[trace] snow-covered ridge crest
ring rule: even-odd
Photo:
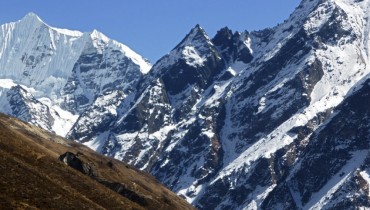
[[[83,34],[84,33],[76,30],[73,30],[58,28],[50,26],[46,23],[36,14],[32,12],[30,12],[20,20],[16,22],[18,23],[22,22],[23,23],[28,24],[31,26],[36,24],[34,23],[42,24],[59,33],[70,36],[75,37],[81,37]]]
[[[109,48],[121,51],[122,53],[130,59],[136,64],[141,67],[140,68],[142,73],[145,74],[149,72],[151,68],[151,64],[145,59],[140,55],[135,52],[127,46],[115,40],[109,39],[106,35],[99,31],[95,29],[92,32],[88,33],[92,40],[93,40],[93,44],[95,48],[99,49],[100,53],[103,53],[106,48]]]

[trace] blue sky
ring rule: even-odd
[[[3,1],[0,8],[0,24],[18,20],[29,12],[33,12],[51,26],[82,31],[90,31],[97,29],[112,38],[125,44],[148,59],[153,63],[162,56],[167,53],[180,42],[183,37],[197,24],[201,25],[211,37],[222,27],[227,26],[233,30],[242,31],[246,30],[250,31],[272,27],[286,19],[301,0],[230,0],[226,1],[218,0],[108,0],[66,0],[60,1],[30,0],[14,0],[10,1]]]

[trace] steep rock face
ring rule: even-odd
[[[361,88],[342,102],[334,111],[333,117],[321,128],[314,132],[304,150],[299,156],[297,163],[287,170],[291,172],[288,178],[282,182],[278,182],[276,187],[263,203],[264,207],[269,208],[274,205],[279,204],[284,206],[280,199],[282,193],[288,192],[287,195],[292,201],[290,205],[295,205],[299,208],[344,208],[348,209],[356,207],[369,207],[368,158],[369,160],[369,125],[368,120],[369,116],[368,103],[370,99],[368,95],[369,89],[369,80],[366,80]]]
[[[104,132],[106,128],[110,126],[110,124],[113,120],[117,118],[117,114],[116,109],[121,103],[121,101],[127,96],[121,91],[110,91],[112,92],[107,92],[103,95],[97,98],[93,104],[82,113],[74,126],[74,129],[81,131],[77,134],[69,134],[74,139],[78,139],[81,141],[85,141],[92,137],[93,137],[92,132],[97,133],[100,131]],[[93,119],[95,120],[88,120]]]
[[[54,121],[54,119],[51,114],[51,110],[45,105],[39,101],[34,98],[33,96],[20,86],[19,85],[11,88],[6,94],[8,102],[13,114],[17,116],[20,119],[34,124],[46,130],[51,130],[51,127]]]
[[[251,42],[250,38],[250,34],[246,31],[242,33],[237,32],[233,33],[229,28],[225,27],[218,31],[214,38],[213,37],[212,41],[220,50],[223,57],[228,63],[232,63],[238,60],[242,61],[245,63],[249,63],[253,58],[253,56],[250,47]]]
[[[163,79],[165,85],[170,95],[176,95],[185,90],[189,85],[200,89],[204,89],[213,82],[214,78],[224,67],[224,63],[219,52],[209,38],[203,29],[198,25],[192,29],[188,35],[167,55],[160,59],[153,67],[152,71],[155,77],[159,77]]]
[[[90,36],[84,47],[81,54],[73,67],[72,72],[62,90],[63,100],[62,107],[65,107],[68,111],[80,113],[84,111],[87,107],[91,105],[98,96],[108,91],[119,90],[127,92],[131,91],[137,84],[143,73],[149,70],[149,65],[146,66],[137,62],[131,60],[128,54],[125,46],[115,41],[111,40],[99,32],[95,31],[88,35]]]

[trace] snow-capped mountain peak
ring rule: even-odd
[[[192,46],[196,46],[198,44],[205,44],[202,42],[207,42],[210,44],[211,44],[209,36],[206,33],[202,27],[198,24],[193,28],[191,30],[185,37],[175,48],[177,48],[192,45]]]
[[[103,40],[104,42],[108,42],[110,39],[105,35],[96,29],[95,29],[89,34],[91,34],[91,38],[95,40]]]
[[[113,89],[119,88],[123,91],[131,89],[136,83],[152,67],[148,61],[126,46],[109,38],[96,30],[85,33],[52,27],[45,23],[35,13],[30,13],[18,21],[2,25],[0,29],[0,79],[6,79],[17,85],[21,85],[27,97],[17,97],[33,102],[48,112],[51,120],[46,128],[61,135],[65,135],[76,120],[78,116],[87,106],[91,105],[98,96]],[[12,88],[1,88],[0,99],[7,100],[4,96]],[[11,110],[4,106],[2,112],[12,115],[16,115],[15,109]],[[32,109],[33,105],[28,105],[25,101],[24,112],[35,113],[27,111],[28,108]],[[39,119],[34,116],[29,116],[27,119]],[[38,124],[36,120],[31,123]],[[8,104],[6,101],[0,104]]]
[[[37,22],[45,24],[38,15],[32,12],[30,12],[24,16],[21,20],[18,21],[20,22],[24,22],[33,23]]]
[[[69,36],[76,37],[80,37],[84,34],[82,32],[74,30],[63,29],[59,28],[53,27],[44,22],[38,15],[32,12],[26,14],[22,19],[16,22],[16,23],[31,27],[36,27],[45,26],[52,30],[56,31],[58,33],[63,34]]]
[[[198,23],[194,28],[192,28],[182,41],[173,49],[172,49],[170,53],[160,59],[153,67],[153,71],[158,71],[155,69],[163,69],[163,67],[167,67],[172,65],[181,60],[189,66],[193,68],[203,67],[211,57],[216,56],[216,59],[221,59],[220,55],[211,41],[209,37],[203,29],[202,29]]]

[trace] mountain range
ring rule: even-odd
[[[133,166],[150,173],[172,190],[199,209],[356,209],[370,206],[369,129],[369,99],[370,0],[303,0],[293,13],[282,23],[274,27],[258,31],[235,32],[226,27],[219,30],[214,37],[209,37],[201,26],[196,25],[176,47],[152,65],[126,46],[108,38],[98,31],[84,33],[50,27],[34,14],[29,14],[20,21],[2,25],[0,32],[0,111],[81,143],[104,155],[126,162]]]

